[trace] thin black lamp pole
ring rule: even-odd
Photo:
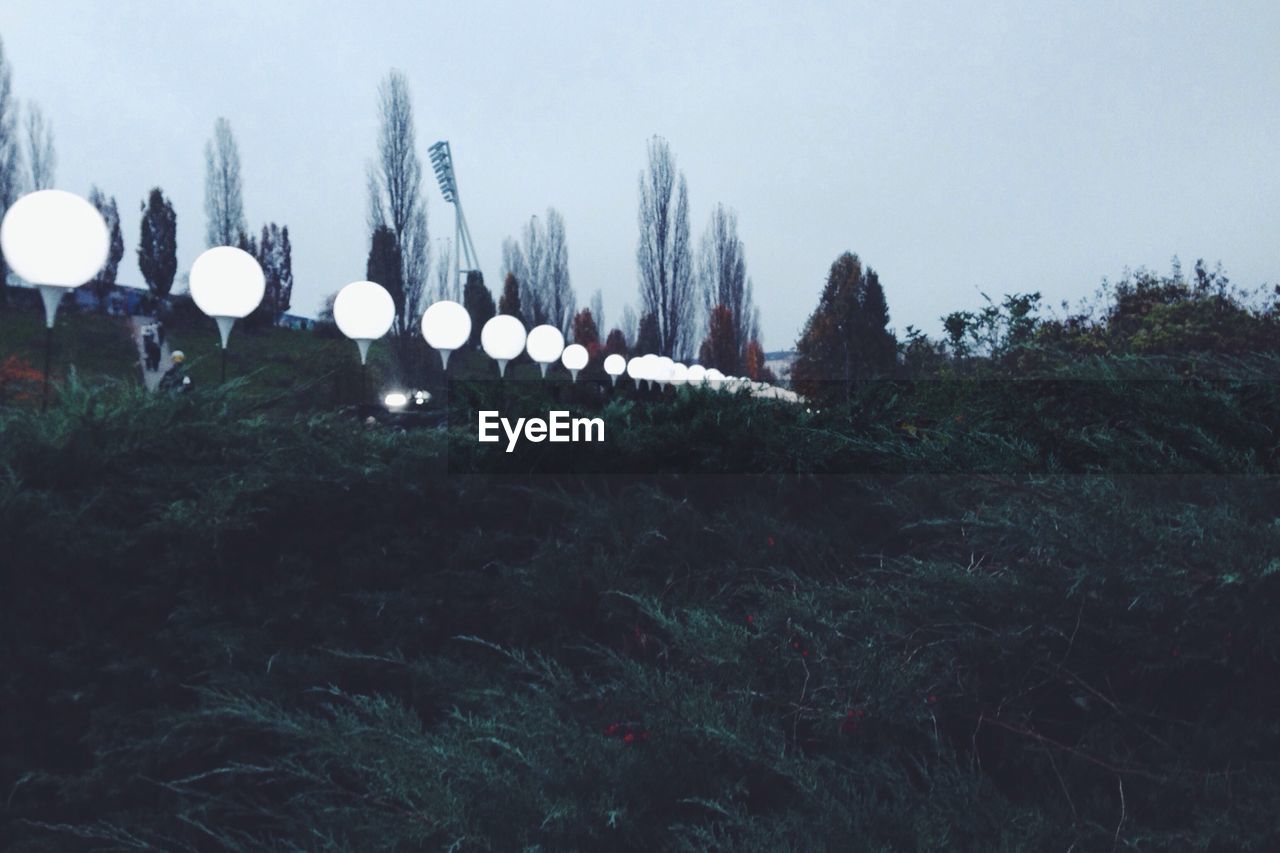
[[[46,326],[44,371],[41,408],[42,413],[47,411],[48,397],[50,378],[51,356],[53,341],[53,328],[51,324]]]

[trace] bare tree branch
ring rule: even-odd
[[[427,212],[421,189],[421,163],[416,151],[416,130],[407,79],[399,70],[392,70],[380,84],[378,94],[379,129],[376,156],[368,171],[369,221],[372,231],[380,225],[387,225],[394,233],[400,256],[404,298],[397,303],[402,306],[394,327],[396,335],[416,335],[418,319],[426,306],[430,263]]]
[[[45,117],[42,109],[37,103],[33,102],[28,105],[26,122],[30,184],[32,191],[52,188],[55,181],[57,160],[52,127]]]
[[[215,123],[214,136],[206,144],[205,152],[206,158],[205,208],[207,221],[206,242],[209,247],[236,245],[241,235],[247,233],[248,228],[243,208],[241,166],[238,148],[229,121],[224,117],[219,117]]]
[[[642,314],[653,314],[657,323],[660,354],[682,359],[691,348],[694,301],[689,229],[687,184],[682,173],[677,173],[674,158],[666,141],[660,137],[654,137],[649,142],[648,169],[640,174],[638,223],[640,232],[637,256]]]

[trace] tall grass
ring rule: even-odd
[[[0,667],[0,845],[13,849],[594,850],[1276,849],[1280,790],[1280,632],[1280,485],[1277,481],[1275,361],[1221,365],[1214,379],[1131,380],[1132,362],[1092,362],[1035,390],[1009,382],[882,384],[863,389],[855,413],[812,412],[748,398],[692,393],[642,406],[619,399],[606,407],[608,445],[629,474],[577,473],[522,456],[533,476],[487,474],[468,424],[446,431],[372,428],[340,415],[275,414],[225,388],[174,398],[72,387],[49,414],[0,413],[0,588],[5,666]]]

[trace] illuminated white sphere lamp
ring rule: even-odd
[[[589,360],[589,352],[583,345],[574,343],[566,347],[561,356],[561,362],[571,375],[571,381],[575,382],[579,371],[586,367]]]
[[[725,378],[724,374],[715,368],[711,368],[706,371],[705,378],[706,383],[712,388],[716,390],[720,389]]]
[[[76,194],[59,190],[41,190],[23,196],[10,206],[0,224],[0,247],[8,264],[16,273],[39,289],[44,304],[47,329],[53,328],[57,307],[64,293],[93,279],[106,262],[109,246],[109,234],[102,216],[92,204]]]
[[[701,365],[692,365],[688,367],[686,379],[687,383],[693,386],[700,386],[704,384],[706,377],[706,369]]]
[[[379,284],[369,281],[359,281],[347,284],[340,290],[333,303],[333,314],[335,323],[343,335],[357,342],[362,366],[366,364],[370,343],[385,336],[393,324],[395,315],[395,305],[390,293]]]
[[[472,321],[468,312],[461,304],[450,300],[442,300],[434,303],[424,312],[421,323],[422,334],[429,345],[440,353],[444,369],[447,370],[450,353],[464,346],[471,336]]]
[[[641,362],[640,368],[641,372],[641,378],[649,383],[651,387],[657,384],[659,378],[660,358],[658,355],[650,353],[643,356]]]
[[[654,379],[661,385],[670,384],[672,374],[674,366],[674,360],[666,356],[660,356],[657,360],[654,372]]]
[[[679,386],[685,384],[687,380],[689,368],[681,362],[675,362],[669,374],[669,383],[675,386]]]
[[[9,206],[0,225],[0,248],[9,266],[20,276],[38,288],[44,305],[46,324],[45,359],[41,409],[47,408],[53,329],[58,306],[65,293],[92,279],[106,262],[109,245],[108,228],[97,208],[80,196],[60,190],[41,190],[24,196]]]
[[[612,385],[616,386],[618,377],[627,371],[628,364],[627,360],[624,356],[615,353],[608,356],[604,362],[604,370],[611,378]]]
[[[225,354],[230,333],[236,319],[244,318],[257,308],[265,294],[265,277],[257,260],[250,254],[236,247],[222,246],[206,250],[195,260],[189,275],[190,294],[198,308],[216,321],[221,335],[222,348]]]
[[[481,332],[481,344],[486,354],[497,362],[501,376],[505,376],[505,368],[510,360],[515,358],[523,351],[526,341],[526,332],[522,323],[515,316],[499,314],[487,321]]]
[[[634,356],[627,361],[626,366],[626,372],[628,376],[635,384],[638,389],[640,387],[640,383],[643,379],[642,372],[643,356]]]
[[[548,367],[560,358],[565,348],[564,336],[558,328],[547,324],[542,324],[530,330],[527,337],[526,348],[531,359],[539,365],[542,377],[546,377]]]

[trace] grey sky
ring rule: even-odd
[[[421,153],[437,138],[452,141],[463,202],[488,282],[496,291],[502,239],[551,204],[566,217],[573,283],[581,303],[602,287],[610,325],[636,296],[636,182],[650,134],[667,137],[689,182],[695,241],[717,200],[737,210],[768,349],[789,348],[816,302],[827,268],[840,251],[854,250],[879,271],[898,331],[910,323],[936,333],[941,313],[979,304],[978,291],[1042,290],[1050,301],[1083,296],[1127,266],[1168,267],[1169,257],[1221,259],[1236,282],[1251,286],[1280,278],[1280,3],[1076,2],[1053,4],[713,3],[221,2],[3,0],[0,27],[19,98],[38,100],[56,130],[59,187],[85,193],[94,182],[120,201],[127,252],[120,280],[141,285],[135,259],[139,202],[154,184],[171,194],[179,215],[180,275],[203,248],[203,147],[219,114],[229,117],[242,150],[247,218],[256,229],[269,219],[289,225],[294,246],[295,310],[312,314],[323,296],[365,273],[365,164],[374,151],[376,84],[394,65],[412,84]],[[453,216],[432,184],[429,208],[432,239],[453,236]]]

